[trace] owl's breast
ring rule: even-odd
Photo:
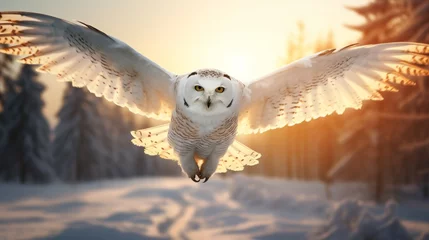
[[[204,158],[211,154],[216,147],[217,152],[222,152],[221,156],[225,153],[230,145],[234,140],[236,135],[237,125],[238,125],[236,117],[232,117],[227,119],[209,133],[200,138],[196,147],[196,151],[198,155]]]
[[[233,116],[225,119],[219,123],[213,122],[211,118],[206,121],[201,121],[197,122],[192,120],[180,111],[176,111],[173,113],[169,130],[168,139],[170,144],[178,153],[192,151],[196,151],[201,153],[201,155],[206,155],[202,153],[210,152],[217,145],[224,143],[228,145],[234,140],[236,133],[238,123],[237,120],[237,116]]]

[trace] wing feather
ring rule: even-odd
[[[70,81],[74,87],[87,87],[89,91],[99,97],[104,96],[108,101],[112,101],[119,106],[126,107],[131,111],[149,117],[162,120],[169,120],[174,105],[174,97],[169,90],[175,76],[140,54],[124,43],[85,23],[74,23],[50,16],[31,12],[0,12],[0,44],[8,44],[0,50],[3,53],[21,56],[20,63],[40,65],[38,71],[55,74],[59,81]]]
[[[281,68],[268,75],[251,82],[248,87],[251,92],[251,99],[240,115],[238,133],[245,134],[263,132],[268,130],[296,124],[332,114],[334,112],[341,114],[348,108],[360,109],[364,100],[382,100],[381,91],[398,91],[393,84],[416,85],[410,76],[429,76],[429,45],[419,43],[401,42],[361,46],[349,46],[339,50],[331,49],[303,58]]]

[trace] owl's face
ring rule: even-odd
[[[231,77],[218,71],[210,70],[213,72],[208,72],[209,70],[204,71],[194,72],[184,77],[181,81],[185,81],[180,90],[181,90],[183,99],[177,99],[183,106],[186,109],[197,114],[211,115],[222,114],[220,113],[230,112],[234,104],[234,98],[237,92],[236,85],[231,78]]]

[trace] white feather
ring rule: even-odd
[[[117,105],[126,107],[133,112],[149,117],[162,120],[169,120],[175,105],[175,98],[168,90],[175,80],[173,75],[156,64],[138,53],[124,43],[88,25],[69,22],[61,19],[41,14],[28,12],[0,12],[0,42],[11,45],[0,49],[2,53],[18,55],[25,57],[21,62],[29,64],[40,64],[39,71],[56,74],[59,81],[71,81],[74,87],[86,87],[98,97],[104,96],[108,101],[112,101]],[[149,96],[142,96],[145,92]]]

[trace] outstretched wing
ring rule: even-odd
[[[308,57],[303,58],[288,65],[269,75],[252,82],[248,87],[251,91],[251,101],[243,110],[240,116],[238,134],[256,133],[295,124],[325,116],[335,112],[342,114],[346,108],[361,108],[363,100],[383,100],[380,91],[397,91],[392,84],[415,85],[407,76],[418,76],[429,75],[429,71],[426,67],[429,63],[429,45],[424,44],[403,42],[361,46],[357,47],[351,46],[335,51],[335,49],[324,51]]]
[[[41,65],[37,71],[52,73],[56,75],[59,81],[71,81],[74,87],[86,87],[98,97],[104,96],[108,101],[112,101],[119,106],[124,106],[134,113],[162,120],[169,120],[174,103],[174,98],[169,90],[172,83],[173,75],[156,64],[143,56],[124,43],[112,37],[89,25],[82,23],[74,23],[42,14],[26,12],[0,12],[0,43],[10,46],[0,49],[2,53],[24,56],[19,62],[27,64],[34,64]]]

